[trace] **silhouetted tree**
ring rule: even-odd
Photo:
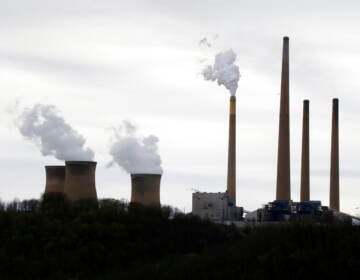
[[[70,203],[62,194],[53,194],[38,200],[14,201],[0,208],[0,271],[1,279],[198,279],[288,279],[290,274],[292,279],[319,278],[354,279],[360,265],[360,228],[338,223],[315,223],[309,220],[281,225],[239,229],[234,226],[227,226],[202,220],[197,217],[181,213],[170,207],[149,207],[112,199],[104,199],[97,201],[86,200]]]

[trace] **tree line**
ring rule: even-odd
[[[70,204],[63,195],[51,195],[38,200],[26,200],[0,204],[0,279],[175,279],[225,279],[229,278],[244,279],[285,279],[322,278],[358,279],[360,263],[360,229],[347,224],[332,223],[319,225],[309,221],[273,226],[239,228],[213,223],[179,211],[171,207],[146,207],[112,199],[81,201]]]

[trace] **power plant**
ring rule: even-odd
[[[63,193],[64,191],[65,177],[65,166],[45,166],[46,176],[45,194],[56,193]]]
[[[236,207],[236,98],[233,94],[230,98],[229,119],[229,133],[227,177],[227,188],[225,193],[221,192],[217,193],[197,192],[192,194],[192,213],[203,218],[219,221],[225,221],[229,220],[234,221],[238,221],[242,219],[243,213],[243,207]]]
[[[97,199],[97,196],[95,184],[95,176],[96,162],[88,161],[66,161],[64,193],[70,201],[76,201],[82,199]]]
[[[227,167],[226,190],[219,192],[196,192],[192,194],[192,214],[200,217],[218,222],[251,223],[278,222],[307,219],[312,219],[318,221],[326,220],[330,218],[346,219],[350,216],[340,212],[339,177],[339,110],[337,97],[332,100],[331,156],[330,173],[330,192],[329,206],[324,206],[320,200],[310,200],[310,100],[303,100],[301,162],[300,201],[296,202],[291,199],[290,160],[290,116],[289,99],[290,95],[289,80],[289,37],[283,37],[281,81],[277,159],[277,166],[275,200],[266,204],[254,211],[246,211],[236,204],[236,93],[240,73],[237,66],[233,64],[237,55],[231,52],[219,54],[218,60],[227,59],[232,66],[225,68],[234,70],[232,77],[236,77],[237,81],[224,79],[217,82],[227,87],[231,94],[229,104],[229,121]],[[95,179],[96,161],[66,161],[64,166],[45,166],[46,174],[45,194],[54,193],[64,193],[70,201],[77,201],[83,199],[97,199]],[[160,186],[162,170],[160,157],[156,154],[148,154],[146,159],[157,168],[145,169],[141,172],[134,172],[137,164],[143,164],[142,169],[146,166],[146,161],[130,160],[127,153],[131,147],[117,143],[113,148],[113,156],[120,150],[120,155],[126,154],[117,158],[117,163],[121,166],[127,165],[131,180],[131,202],[149,206],[161,206],[160,197]],[[135,155],[157,150],[156,144],[158,140],[154,135],[142,140],[151,146],[145,148],[137,143]],[[218,65],[205,71],[206,79],[214,81],[219,70]],[[134,129],[131,124],[126,123],[130,133]]]
[[[283,42],[283,54],[282,67],[279,130],[278,162],[277,177],[276,200],[255,211],[248,213],[245,219],[248,222],[272,222],[310,219],[318,221],[327,220],[333,218],[340,220],[349,220],[350,216],[340,212],[339,203],[339,161],[338,118],[338,99],[333,99],[332,118],[331,150],[330,189],[330,207],[322,206],[321,201],[314,201],[310,200],[310,165],[309,148],[310,144],[309,139],[309,100],[304,100],[303,105],[302,147],[301,166],[300,202],[292,202],[290,194],[290,155],[289,118],[289,41],[288,37],[284,37]]]
[[[192,214],[215,221],[222,222],[230,221],[234,222],[243,220],[243,212],[247,212],[244,222],[245,224],[269,222],[277,222],[310,219],[318,221],[327,221],[328,219],[335,218],[341,220],[347,220],[350,216],[339,212],[339,171],[338,126],[338,99],[333,99],[331,146],[330,196],[330,207],[323,206],[320,200],[310,200],[310,160],[309,149],[310,145],[309,126],[309,100],[303,100],[303,113],[302,136],[300,202],[295,202],[291,200],[290,170],[290,131],[289,86],[289,38],[284,36],[282,55],[281,88],[279,120],[278,154],[277,163],[276,198],[273,202],[266,203],[263,207],[252,212],[244,211],[242,207],[236,207],[236,98],[232,95],[230,99],[229,137],[228,156],[227,185],[227,191],[224,193],[193,193],[192,200],[193,209]]]
[[[161,174],[131,174],[131,202],[141,204],[147,206],[160,206],[160,188]]]

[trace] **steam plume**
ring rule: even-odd
[[[223,52],[218,53],[215,57],[215,61],[214,66],[208,65],[203,69],[202,74],[205,80],[217,81],[218,85],[223,85],[230,91],[231,95],[235,95],[238,87],[238,83],[240,76],[239,67],[234,64],[236,59],[236,55],[233,50],[228,50]]]
[[[217,40],[219,36],[218,34],[214,34],[210,37],[212,38],[207,37],[203,37],[199,42],[199,46],[203,46],[206,47],[211,48],[216,40]]]
[[[122,125],[119,129],[115,130],[115,140],[110,149],[110,154],[113,158],[112,162],[110,162],[110,166],[116,163],[126,171],[131,174],[141,173],[152,174],[162,174],[161,159],[158,153],[158,148],[157,144],[159,140],[156,136],[152,135],[143,138],[136,136],[136,127],[128,121],[123,121]]]
[[[202,46],[211,47],[212,45],[206,37],[202,38],[199,42],[199,45]]]
[[[90,149],[84,147],[86,139],[76,131],[59,115],[55,107],[51,105],[36,104],[32,108],[28,108],[24,110],[18,119],[17,122],[20,132],[24,137],[39,146],[41,152],[43,156],[51,155],[60,160],[78,160],[91,161],[94,157],[94,152]]]

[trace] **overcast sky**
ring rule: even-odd
[[[44,190],[45,178],[44,165],[62,163],[51,157],[43,157],[36,146],[23,138],[13,122],[19,109],[39,103],[55,105],[69,124],[87,139],[86,145],[94,150],[98,164],[96,178],[98,196],[130,200],[130,176],[118,166],[105,168],[111,159],[109,152],[111,128],[119,125],[125,119],[135,123],[141,135],[155,134],[159,139],[159,149],[164,170],[161,188],[161,202],[191,211],[191,188],[211,192],[224,191],[226,184],[229,94],[226,89],[203,79],[201,73],[204,61],[210,61],[217,52],[231,48],[236,52],[241,74],[237,96],[237,204],[250,211],[275,198],[278,121],[282,44],[282,36],[290,36],[291,191],[293,200],[299,200],[302,105],[303,99],[310,99],[310,149],[311,199],[329,203],[330,138],[332,98],[339,97],[340,125],[340,205],[342,211],[354,214],[359,213],[360,201],[360,113],[358,108],[360,87],[360,22],[358,1],[300,1],[250,1],[198,0],[164,1],[46,0],[0,0],[0,141],[1,199],[7,201],[17,198],[37,198]],[[198,45],[205,36],[214,44],[209,48]]]

